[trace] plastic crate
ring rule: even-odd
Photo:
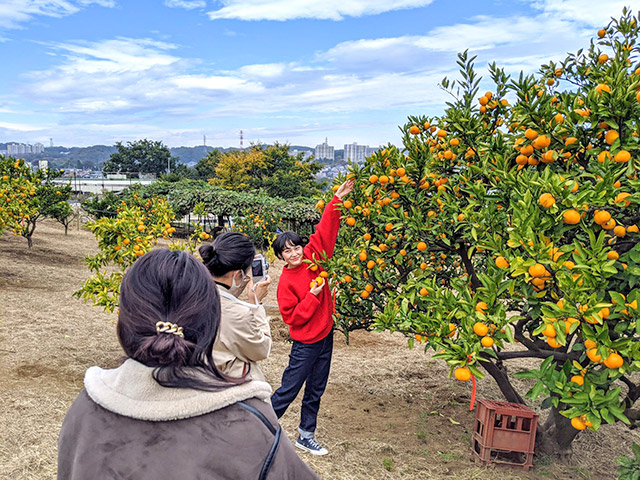
[[[479,399],[477,404],[475,426],[472,441],[473,452],[476,460],[483,464],[494,463],[523,467],[526,471],[532,467],[538,416],[534,411],[523,405],[519,404]]]

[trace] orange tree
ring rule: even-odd
[[[48,216],[52,217],[66,205],[70,195],[71,189],[69,185],[55,185],[52,180],[62,175],[63,170],[38,170],[34,171],[21,159],[14,159],[10,157],[0,157],[0,197],[1,205],[0,221],[10,228],[15,235],[20,235],[27,239],[28,247],[31,248],[33,243],[32,237],[38,222]]]
[[[97,238],[100,252],[95,255],[86,257],[85,261],[92,275],[74,295],[86,301],[92,301],[95,306],[102,306],[106,312],[113,312],[118,304],[121,280],[125,271],[137,258],[150,251],[160,238],[168,238],[176,231],[171,225],[174,215],[165,198],[141,198],[134,194],[128,201],[122,201],[116,209],[116,217],[106,216],[97,219],[87,225]]]
[[[542,407],[551,411],[538,430],[539,450],[568,455],[573,438],[584,428],[598,429],[602,423],[634,423],[639,417],[634,405],[640,396],[640,387],[632,374],[640,369],[639,316],[640,251],[638,230],[640,189],[637,173],[640,166],[640,63],[636,57],[637,19],[625,10],[621,19],[610,22],[585,49],[557,64],[542,65],[539,74],[511,78],[495,65],[489,65],[494,91],[481,94],[472,59],[465,53],[459,55],[460,80],[443,79],[441,87],[453,95],[443,116],[435,118],[411,117],[403,128],[403,150],[390,146],[349,170],[357,182],[353,195],[341,205],[343,224],[333,260],[321,264],[333,274],[336,291],[336,325],[346,333],[358,328],[398,331],[408,335],[411,347],[416,341],[437,352],[434,356],[447,362],[458,381],[491,375],[508,401],[521,403],[542,398]],[[507,361],[524,358],[542,359],[515,375],[507,371]],[[530,391],[520,393],[512,381],[514,376],[531,379]]]
[[[10,229],[14,235],[21,235],[24,230],[24,220],[35,213],[36,209],[30,200],[35,196],[37,183],[33,181],[31,170],[22,159],[15,159],[11,157],[0,156],[0,235],[5,229]]]

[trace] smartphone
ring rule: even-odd
[[[262,254],[257,254],[254,258],[252,265],[252,277],[254,285],[262,281],[266,280],[269,264]]]

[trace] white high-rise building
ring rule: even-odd
[[[33,145],[21,143],[11,143],[7,145],[7,151],[10,156],[26,154],[33,153],[44,153],[44,145],[38,142]]]
[[[329,139],[325,138],[325,142],[323,144],[315,146],[315,158],[318,160],[328,160],[333,162],[335,158],[334,151],[334,147],[328,145],[328,140]]]
[[[353,161],[360,164],[364,162],[367,156],[368,150],[369,149],[368,145],[359,145],[355,142],[352,144],[344,144],[344,159]]]

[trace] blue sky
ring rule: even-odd
[[[640,1],[605,0],[221,0],[0,0],[0,142],[42,143],[69,146],[82,146],[150,138],[172,147],[201,145],[206,134],[208,146],[238,146],[240,129],[244,131],[244,143],[259,142],[314,146],[327,139],[338,149],[351,142],[373,146],[401,142],[398,127],[411,115],[442,113],[447,95],[437,87],[443,76],[455,77],[457,53],[465,49],[478,56],[476,66],[486,78],[486,64],[495,61],[510,73],[535,72],[541,64],[588,45],[589,39],[625,6],[640,10]]]

